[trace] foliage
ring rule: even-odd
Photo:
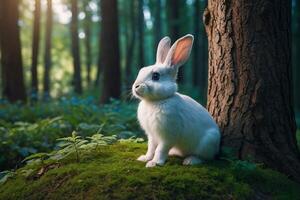
[[[57,140],[62,141],[59,145],[58,145],[61,149],[57,152],[58,154],[63,156],[64,157],[69,155],[73,153],[75,153],[76,157],[76,161],[79,162],[80,160],[80,152],[79,152],[80,147],[88,142],[87,140],[81,138],[83,137],[76,135],[76,133],[77,132],[73,131],[71,136],[69,137],[60,138]]]
[[[92,136],[99,132],[104,136],[102,137],[115,135],[119,138],[129,138],[133,136],[137,136],[142,135],[136,120],[136,104],[123,103],[113,100],[111,104],[98,106],[96,101],[92,97],[80,98],[71,97],[73,98],[63,98],[45,103],[39,103],[32,105],[28,105],[10,104],[4,101],[0,102],[0,170],[9,169],[21,164],[21,161],[26,157],[37,152],[44,152],[46,153],[59,148],[56,138],[67,137],[72,131],[76,131],[82,137]]]
[[[137,157],[146,151],[146,147],[145,143],[134,143],[126,141],[124,142],[106,146],[99,151],[95,150],[91,151],[83,149],[81,153],[81,161],[78,163],[67,157],[61,160],[61,165],[56,165],[54,161],[49,161],[46,166],[53,166],[46,170],[45,167],[38,164],[32,165],[27,165],[19,169],[3,183],[0,188],[0,199],[39,199],[43,198],[50,199],[80,199],[84,198],[93,199],[134,199],[138,198],[145,199],[262,199],[297,199],[300,194],[298,189],[299,185],[291,181],[285,176],[277,172],[263,168],[252,163],[248,163],[243,161],[237,161],[229,162],[225,160],[218,160],[197,166],[185,166],[181,165],[182,159],[174,157],[170,158],[165,166],[151,169],[145,168],[145,164],[140,162],[136,161]],[[42,176],[36,176],[42,169],[44,169]]]

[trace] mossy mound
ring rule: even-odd
[[[137,157],[146,151],[146,144],[124,142],[108,146],[101,147],[99,151],[95,152],[85,153],[81,157],[80,163],[76,163],[74,159],[66,160],[62,163],[57,164],[41,173],[41,169],[46,168],[40,165],[28,166],[18,169],[16,175],[10,178],[0,186],[0,199],[10,200],[11,199],[81,199],[266,199],[270,198],[275,199],[300,199],[299,185],[291,181],[281,174],[268,169],[263,169],[252,164],[243,162],[220,160],[197,166],[181,166],[182,159],[176,158],[170,158],[165,167],[146,168],[144,163],[136,161]]]

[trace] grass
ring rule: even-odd
[[[264,169],[253,164],[242,161],[232,161],[220,160],[208,163],[198,166],[181,166],[182,159],[176,158],[171,158],[164,167],[150,168],[145,168],[145,164],[140,162],[136,161],[137,157],[146,151],[146,143],[118,142],[119,143],[107,146],[102,146],[99,151],[85,152],[80,163],[76,163],[69,158],[64,160],[56,167],[47,171],[37,179],[35,175],[41,171],[41,164],[29,164],[17,170],[16,174],[3,183],[0,188],[0,199],[6,200],[15,199],[90,199],[260,199],[299,199],[300,193],[299,189],[300,185],[293,182],[283,175],[277,172],[268,169]]]

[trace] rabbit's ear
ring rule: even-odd
[[[165,37],[162,39],[161,40],[158,45],[156,57],[156,64],[160,64],[164,63],[165,60],[167,56],[168,52],[170,49],[170,47],[171,41],[169,37]]]
[[[189,34],[188,34],[183,37],[179,39],[174,43],[169,51],[167,56],[165,60],[165,65],[169,67],[174,67],[177,69],[186,62],[189,57],[192,47],[194,38],[193,35]]]

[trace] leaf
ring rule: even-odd
[[[44,160],[51,155],[48,153],[35,153],[37,154],[33,154],[27,157],[23,160],[21,161],[24,162],[31,160],[38,159]]]
[[[16,172],[8,171],[7,170],[5,171],[0,172],[0,184],[1,184],[5,183],[8,179],[14,177],[15,173]]]

